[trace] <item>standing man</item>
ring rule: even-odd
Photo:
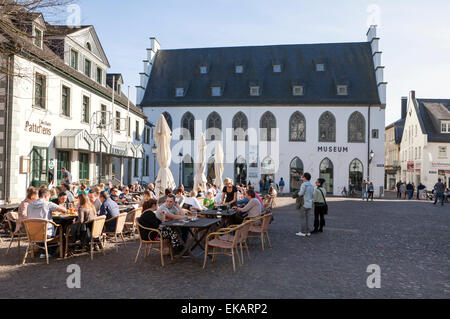
[[[278,185],[279,185],[279,192],[282,193],[283,193],[284,188],[285,186],[285,182],[282,176],[281,178]]]
[[[408,194],[408,198],[409,200],[412,199],[414,192],[414,187],[412,183],[410,182],[406,185],[406,189]]]
[[[396,185],[397,195],[397,199],[400,198],[401,200],[401,192],[400,190],[402,183],[400,180],[399,183],[398,181]]]
[[[402,182],[400,186],[400,200],[403,194],[403,198],[406,199],[406,186],[404,182]]]
[[[72,176],[70,172],[64,167],[63,167],[61,171],[62,171],[63,177],[63,182],[70,185],[71,183],[72,185]]]
[[[361,185],[362,189],[362,200],[365,200],[365,198],[369,199],[368,198],[367,188],[368,184],[366,179],[364,179]]]
[[[434,205],[436,205],[438,200],[440,199],[442,207],[444,204],[444,197],[445,187],[443,183],[442,182],[441,178],[439,178],[437,183],[434,185],[435,193],[436,193],[435,198]]]
[[[314,193],[314,186],[310,183],[311,177],[310,173],[304,173],[302,177],[303,182],[299,191],[298,195],[303,197],[304,203],[303,201],[303,206],[300,211],[301,219],[301,231],[295,234],[298,236],[303,237],[311,235],[309,227],[309,214],[311,213],[312,209]]]

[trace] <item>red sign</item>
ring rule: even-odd
[[[414,172],[414,162],[407,162],[407,172]]]

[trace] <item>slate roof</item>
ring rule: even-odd
[[[165,50],[158,51],[152,69],[141,106],[213,105],[297,105],[301,104],[340,105],[380,105],[370,43],[366,42],[352,43],[309,44],[208,48]],[[337,96],[336,84],[348,84],[348,96]],[[261,89],[261,96],[249,96],[249,85],[259,85]],[[292,85],[304,85],[304,96],[293,96]],[[220,86],[223,92],[220,97],[211,96],[211,86]],[[186,94],[182,97],[175,97],[175,87],[185,87]],[[325,63],[325,72],[317,72],[315,66],[318,63]],[[281,64],[282,73],[274,73],[272,69],[273,64]],[[236,65],[243,65],[244,71],[241,75],[234,72]],[[208,66],[208,74],[201,74],[199,70],[202,65]]]
[[[407,119],[400,119],[393,123],[392,123],[385,128],[388,129],[392,127],[394,127],[394,136],[395,144],[401,144],[404,128],[404,127],[406,120]]]
[[[419,120],[421,126],[422,132],[428,135],[428,142],[441,142],[450,143],[450,134],[441,133],[441,120],[450,120],[450,99],[416,99],[417,103],[416,107]]]

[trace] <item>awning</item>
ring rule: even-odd
[[[55,148],[60,149],[68,149],[89,151],[93,151],[94,147],[94,141],[90,134],[86,130],[80,129],[67,129],[62,132],[59,135],[55,136]]]
[[[144,156],[145,152],[142,144],[133,144],[133,145],[135,149],[135,158],[140,158],[140,159],[144,158]]]
[[[128,142],[116,142],[111,148],[111,154],[114,155],[125,157],[129,157],[134,158],[136,153],[135,148],[133,144]]]
[[[101,141],[101,149],[102,153],[111,153],[111,144],[107,138],[103,135],[93,134],[91,135],[94,141],[95,145],[94,152],[100,152],[100,139]]]

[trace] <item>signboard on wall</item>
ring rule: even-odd
[[[407,172],[414,172],[414,162],[407,162]]]

